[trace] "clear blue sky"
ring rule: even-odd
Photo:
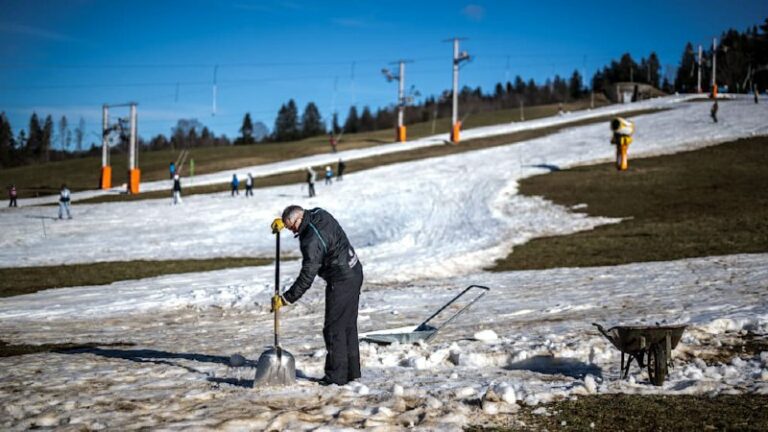
[[[87,142],[98,141],[102,103],[139,102],[139,134],[146,139],[158,133],[168,134],[178,118],[195,118],[218,134],[236,137],[245,111],[272,128],[279,105],[294,97],[301,111],[308,101],[315,101],[326,119],[334,107],[343,118],[350,105],[381,107],[396,101],[396,83],[386,83],[379,69],[400,58],[415,60],[407,66],[406,82],[428,96],[450,88],[452,46],[442,40],[454,36],[466,37],[461,46],[476,58],[461,71],[461,84],[491,90],[494,84],[519,75],[541,82],[557,73],[568,77],[575,68],[590,78],[594,71],[627,51],[637,60],[655,50],[664,66],[676,66],[686,42],[706,44],[728,28],[743,30],[768,18],[767,0],[610,2],[606,1],[368,1],[240,0],[194,1],[0,0],[0,108],[10,119],[15,134],[27,125],[32,110],[40,115],[67,116],[72,127],[82,115],[88,126]],[[212,86],[217,63],[218,98],[216,115],[212,116]],[[126,111],[115,110],[114,115],[126,115]]]

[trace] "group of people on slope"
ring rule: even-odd
[[[245,197],[253,197],[253,192],[254,180],[252,174],[248,172],[245,182]],[[239,195],[239,188],[240,182],[237,176],[237,174],[233,174],[232,179],[230,183],[231,189],[231,196]]]
[[[65,212],[68,219],[72,219],[70,207],[71,199],[71,193],[66,184],[62,184],[59,193],[59,207],[58,218],[63,219]],[[18,191],[15,184],[8,185],[9,207],[18,207]]]
[[[310,198],[316,196],[315,184],[317,173],[310,165],[306,169],[306,181],[308,188],[308,193]],[[336,181],[340,181],[343,180],[343,174],[347,165],[340,158],[337,165],[336,177]],[[329,164],[325,169],[324,180],[325,178],[325,185],[329,185],[333,183],[334,172]]]

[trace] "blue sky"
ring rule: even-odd
[[[245,111],[271,128],[279,105],[293,97],[301,109],[313,100],[327,119],[334,108],[343,117],[351,104],[375,108],[395,102],[397,84],[386,82],[379,70],[397,59],[413,59],[406,69],[406,84],[415,86],[423,95],[437,94],[451,85],[451,45],[442,41],[453,36],[467,37],[461,46],[475,58],[461,70],[461,84],[491,90],[495,83],[519,76],[541,82],[557,73],[568,77],[575,68],[590,77],[595,70],[627,51],[637,60],[655,50],[664,66],[677,66],[685,42],[707,44],[727,28],[743,30],[768,18],[768,0],[607,2],[541,1],[366,1],[241,0],[195,1],[0,0],[0,108],[10,119],[15,133],[26,127],[32,110],[40,115],[67,116],[72,126],[83,116],[88,128],[88,142],[97,140],[102,103],[139,102],[139,133],[146,139],[158,133],[168,134],[178,118],[195,118],[218,134],[237,135]],[[212,89],[216,64],[217,112],[212,114]],[[127,116],[126,109],[113,111],[115,116]]]

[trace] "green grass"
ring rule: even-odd
[[[501,426],[486,427],[477,425],[465,429],[472,432],[491,431],[547,430],[552,431],[688,431],[695,432],[712,430],[753,431],[768,431],[768,396],[755,394],[706,396],[674,395],[645,395],[607,394],[562,401],[546,405],[549,416],[532,414],[535,407],[524,407],[512,417],[499,418]]]
[[[203,260],[132,261],[110,262],[56,266],[7,268],[0,268],[0,298],[31,293],[46,289],[78,286],[101,285],[123,280],[132,280],[170,274],[210,271],[228,268],[265,265],[272,263],[273,259],[255,258],[216,258]]]
[[[270,143],[245,146],[212,147],[191,149],[183,173],[188,175],[189,159],[195,159],[195,174],[198,175],[329,152],[330,148],[327,136],[319,136],[299,141],[282,143]],[[65,182],[72,191],[97,189],[100,173],[101,155],[90,157],[0,170],[0,184],[3,188],[12,183],[16,184],[21,199],[57,193],[61,184]],[[140,152],[139,159],[142,181],[154,181],[168,178],[168,164],[177,159],[180,151],[162,150],[164,151]],[[338,146],[339,150],[368,147],[394,141],[394,128],[372,132],[344,135]],[[515,121],[519,120],[519,109],[512,109],[465,115],[464,128],[471,128]],[[127,156],[112,150],[113,187],[127,182]],[[557,104],[525,108],[525,120],[555,115],[559,109]],[[408,125],[408,139],[415,139],[433,134],[432,121]],[[434,133],[447,133],[450,128],[450,118],[436,119]],[[567,110],[586,109],[589,105],[589,101],[584,100],[562,105]],[[606,105],[603,99],[596,101],[596,106]]]
[[[566,207],[586,202],[589,215],[629,218],[623,222],[569,235],[536,239],[514,249],[512,253],[491,269],[496,271],[613,265],[635,262],[671,260],[692,257],[741,253],[768,252],[768,136],[744,139],[695,151],[644,159],[632,159],[630,146],[629,172],[617,172],[612,163],[581,167],[523,179],[519,188],[521,194],[542,196]]]

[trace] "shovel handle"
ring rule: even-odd
[[[280,256],[280,233],[278,230],[276,233],[276,253],[275,276],[275,295],[279,295],[279,278]],[[274,343],[275,347],[279,349],[279,308],[276,308],[274,312]]]

